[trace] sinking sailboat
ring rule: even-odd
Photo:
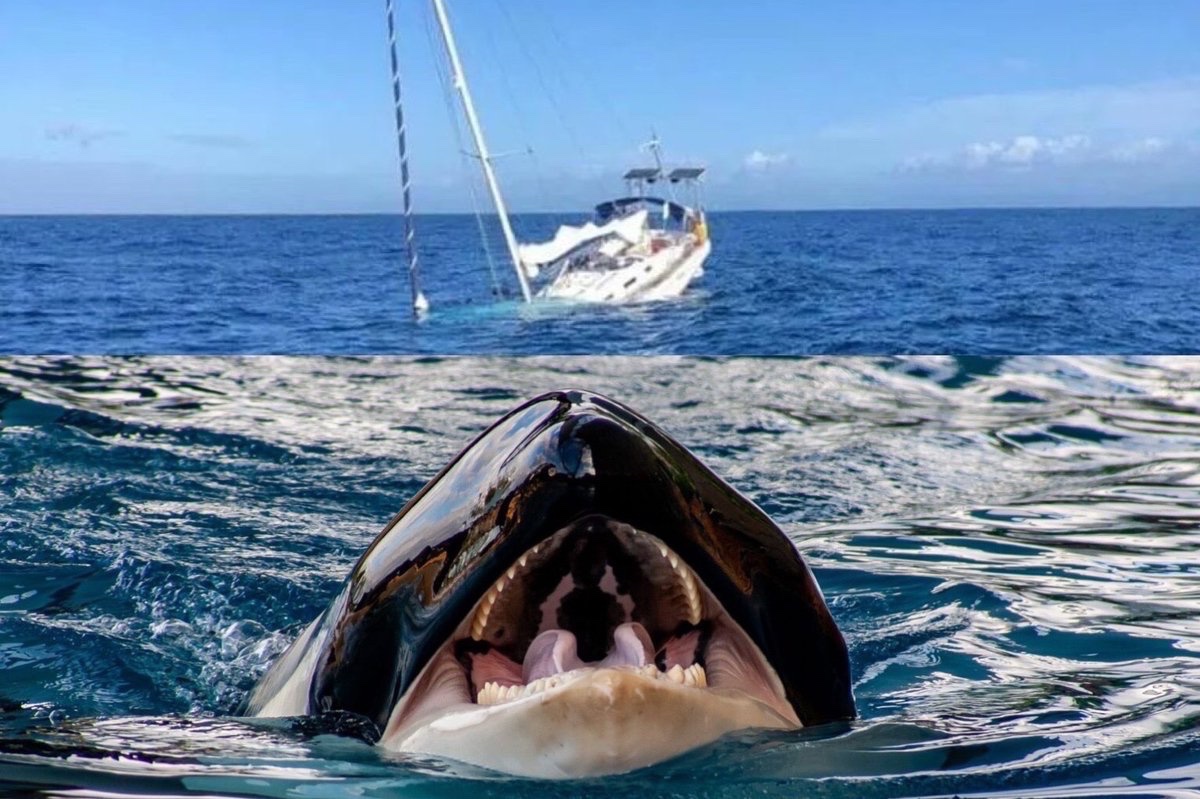
[[[654,158],[655,166],[630,169],[623,177],[628,185],[627,196],[598,204],[593,221],[577,226],[562,226],[550,241],[520,244],[515,234],[472,97],[446,9],[445,0],[431,0],[445,49],[452,83],[474,142],[478,161],[494,207],[523,299],[608,303],[646,302],[677,297],[700,275],[711,248],[707,217],[701,200],[703,167],[684,166],[668,170],[663,165],[661,145],[656,136],[647,146]],[[420,290],[413,231],[399,74],[396,57],[393,0],[387,0],[388,21],[392,50],[393,86],[404,189],[406,232],[415,311],[422,314],[429,306]],[[689,192],[690,206],[675,199],[677,189]],[[667,198],[648,194],[659,185],[666,187]]]
[[[703,271],[703,265],[711,250],[706,214],[700,201],[700,181],[705,169],[697,167],[681,167],[664,174],[657,138],[649,144],[657,163],[656,167],[631,169],[624,177],[630,188],[628,195],[596,205],[594,222],[579,227],[562,226],[550,242],[519,245],[518,258],[528,277],[542,277],[543,283],[536,297],[587,302],[644,302],[678,297]],[[672,196],[679,185],[689,188],[694,198],[692,206],[647,194],[647,189],[665,180]]]

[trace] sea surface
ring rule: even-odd
[[[431,315],[421,324],[412,318],[400,219],[393,217],[0,217],[0,354],[180,354],[521,354],[636,353],[713,355],[954,353],[1003,354],[1121,353],[1194,354],[1200,351],[1200,209],[1144,210],[1035,210],[713,213],[714,250],[704,276],[678,301],[624,307],[521,303],[492,218],[485,221],[490,263],[474,216],[426,216],[417,219],[417,242]],[[514,221],[525,240],[549,237],[558,223],[583,221],[573,216],[525,215]]]
[[[1181,358],[832,358],[800,359],[620,358],[253,358],[246,357],[0,358],[0,794],[74,796],[519,797],[592,796],[830,797],[981,796],[989,797],[1196,796],[1200,784],[1200,360]],[[849,644],[859,719],[847,728],[742,735],[646,771],[602,780],[545,785],[422,758],[395,758],[319,722],[249,721],[232,716],[246,692],[291,639],[333,596],[356,558],[398,508],[481,430],[527,397],[568,385],[608,393],[656,421],[776,519],[810,562]]]

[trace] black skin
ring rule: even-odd
[[[519,407],[483,433],[397,514],[359,560],[340,596],[331,605],[313,642],[325,651],[310,688],[309,712],[342,711],[360,714],[383,726],[397,700],[488,589],[521,554],[559,530],[577,526],[580,546],[588,547],[587,533],[609,518],[657,536],[683,558],[763,652],[780,677],[788,699],[805,727],[854,718],[847,648],[810,571],[791,542],[763,512],[701,464],[690,452],[630,409],[601,396],[577,391],[548,393]],[[579,557],[577,579],[583,587],[561,610],[566,627],[573,627],[572,614],[606,614],[609,599],[585,589],[600,577],[586,572]],[[589,660],[602,656],[605,642],[580,640],[580,655]]]

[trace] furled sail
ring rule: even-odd
[[[644,209],[633,214],[616,219],[603,225],[596,225],[590,222],[582,226],[561,226],[551,241],[520,245],[519,250],[521,261],[528,266],[540,266],[553,263],[581,247],[592,242],[612,236],[618,237],[629,244],[634,244],[641,239],[647,224],[648,213]]]

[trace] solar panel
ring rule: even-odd
[[[669,175],[670,182],[677,182],[681,180],[694,180],[699,178],[706,171],[704,167],[681,167],[673,170]]]
[[[652,182],[661,177],[661,170],[654,168],[635,168],[629,170],[624,176],[624,180],[644,180]]]

